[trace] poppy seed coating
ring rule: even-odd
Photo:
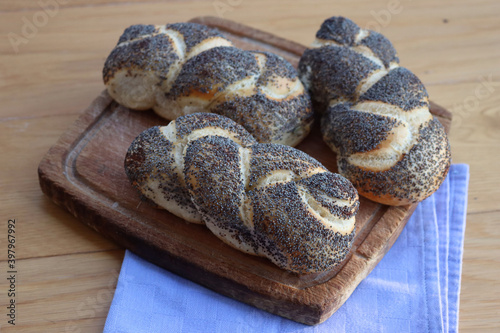
[[[297,184],[293,182],[271,184],[266,187],[253,190],[249,194],[253,205],[255,233],[259,235],[266,235],[264,244],[261,246],[266,254],[272,257],[277,265],[298,272],[316,272],[325,271],[333,268],[345,258],[351,246],[355,233],[353,228],[352,233],[342,234],[325,228],[302,201]]]
[[[381,143],[386,140],[391,130],[396,126],[403,123],[391,117],[353,110],[350,110],[348,104],[339,104],[329,109],[323,117],[321,121],[323,137],[326,143],[330,146],[338,147],[340,155],[347,156],[357,153],[364,152],[368,152],[375,149]]]
[[[158,72],[166,74],[170,69],[171,65],[180,57],[173,51],[172,43],[169,37],[165,35],[156,35],[147,38],[132,40],[129,44],[115,48],[108,57],[103,69],[103,77],[105,84],[115,76],[116,72],[124,68],[128,68],[128,75],[138,75],[138,73],[132,73],[132,70],[146,72]],[[159,81],[165,78],[160,76]],[[152,53],[155,56],[151,57]]]
[[[281,57],[272,53],[268,52],[254,51],[250,51],[254,54],[261,54],[265,55],[266,59],[264,69],[262,73],[260,74],[259,79],[256,84],[258,86],[267,85],[271,81],[275,81],[276,78],[283,77],[290,79],[290,80],[295,79],[298,77],[297,73],[294,67],[288,62]]]
[[[134,25],[127,28],[124,32],[119,39],[118,44],[117,42],[118,45],[124,42],[132,40],[142,36],[151,34],[155,32],[157,28],[153,25],[144,25],[140,24],[138,25]]]
[[[216,47],[203,52],[188,60],[183,66],[171,90],[166,94],[168,99],[174,99],[180,96],[186,96],[195,91],[207,94],[215,90],[217,92],[223,91],[228,85],[243,79],[250,75],[256,75],[259,69],[255,57],[250,53],[234,47]]]
[[[391,71],[377,82],[365,93],[359,98],[358,102],[369,101],[377,101],[386,103],[391,105],[395,105],[405,111],[410,111],[418,107],[429,107],[428,96],[426,89],[416,75],[415,75],[406,68],[398,67]]]
[[[314,272],[328,270],[344,259],[349,250],[355,230],[352,226],[348,232],[341,232],[327,227],[328,223],[321,218],[309,204],[315,202],[327,209],[328,213],[351,224],[359,206],[357,193],[353,186],[342,176],[330,173],[317,161],[303,152],[288,146],[273,144],[257,144],[244,148],[227,138],[219,136],[208,136],[192,142],[187,148],[185,158],[185,179],[194,203],[204,218],[206,224],[211,231],[230,245],[243,249],[249,253],[266,256],[278,266],[296,272]],[[242,150],[250,157],[248,166],[243,160]],[[350,204],[340,206],[336,200],[341,200]],[[244,178],[247,173],[249,178],[245,185]],[[251,208],[247,207],[244,202],[250,202]],[[251,216],[251,221],[246,220]]]
[[[314,115],[311,111],[311,102],[309,97],[306,93],[290,99],[282,100],[275,100],[267,98],[262,92],[257,92],[250,96],[235,96],[211,108],[212,112],[234,119],[239,119],[241,124],[261,143],[291,141],[290,145],[294,146],[297,143],[307,134],[314,120]],[[253,120],[259,119],[258,123]]]
[[[342,45],[350,46],[354,45],[356,37],[359,33],[360,29],[355,23],[350,20],[343,17],[333,17],[324,21],[316,35],[317,38],[325,40],[334,41]]]
[[[344,157],[339,160],[339,171],[350,179],[354,179],[353,185],[357,188],[359,192],[371,195],[377,195],[383,193],[393,198],[395,202],[399,201],[405,202],[409,199],[416,202],[431,195],[440,185],[444,180],[449,169],[451,156],[448,142],[445,140],[446,136],[441,123],[434,117],[430,122],[420,128],[419,135],[417,142],[401,160],[388,170],[376,172],[357,167],[347,162]]]
[[[201,113],[194,116],[186,116],[178,118],[175,122],[175,126],[177,134],[177,138],[181,140],[195,131],[204,129],[208,127],[214,127],[221,128],[232,133],[240,141],[243,146],[251,145],[258,142],[240,125],[230,119],[216,114],[208,113]]]
[[[240,180],[240,162],[239,145],[230,139],[219,136],[205,136],[192,142],[187,146],[186,153],[184,157],[184,175],[188,189],[193,199],[202,215],[210,214],[212,217],[225,224],[230,223],[241,223],[239,215],[239,211],[244,190],[244,187]]]
[[[348,48],[331,45],[327,45],[317,49],[309,49],[305,51],[299,64],[299,71],[304,72],[308,71],[307,67],[311,67],[310,87],[311,93],[314,99],[321,103],[322,108],[326,108],[330,100],[342,98],[342,100],[355,102],[357,88],[368,75],[381,67],[376,64],[362,55]]]
[[[328,170],[319,162],[305,153],[301,151],[288,146],[272,144],[260,144],[252,147],[252,152],[250,162],[250,173],[248,186],[251,188],[255,187],[260,180],[276,171],[285,170],[290,172],[297,177],[303,177],[314,170],[321,169],[324,173]]]
[[[344,219],[348,219],[354,216],[358,212],[359,206],[359,202],[356,202],[358,194],[354,187],[341,175],[328,172],[323,173],[318,173],[306,178],[304,178],[297,182],[298,185],[308,188],[308,191],[317,202],[330,211],[330,213],[337,215]],[[350,206],[340,206],[335,204],[330,200],[325,199],[333,197],[343,200],[355,202],[355,204]]]
[[[160,132],[160,127],[156,126],[149,129],[141,133],[132,143],[128,150],[125,160],[125,170],[128,177],[132,184],[141,192],[143,196],[156,203],[161,205],[161,200],[172,201],[190,214],[197,215],[197,211],[192,203],[187,189],[180,184],[179,176],[174,166],[173,143],[167,140]]]
[[[367,47],[373,52],[376,57],[380,59],[385,67],[388,68],[392,62],[399,63],[399,59],[395,50],[391,42],[381,34],[371,30],[369,35],[361,41],[361,45],[363,45]]]
[[[211,29],[206,26],[200,24],[194,23],[175,23],[173,24],[167,24],[166,29],[174,30],[180,33],[184,37],[184,41],[186,48],[186,53],[190,52],[192,49],[194,47],[205,40],[215,37],[225,38],[219,31],[215,29]]]

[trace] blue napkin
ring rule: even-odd
[[[438,191],[419,205],[395,244],[367,278],[362,281],[345,304],[324,323],[314,326],[303,325],[271,314],[223,296],[160,268],[126,251],[115,294],[108,315],[104,333],[177,332],[345,332],[456,332],[458,328],[458,313],[469,172],[468,165],[458,164],[451,167],[448,177]]]

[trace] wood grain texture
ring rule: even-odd
[[[70,1],[16,52],[6,36],[11,32],[21,35],[24,17],[29,20],[40,10],[37,0],[18,1],[5,1],[0,4],[0,114],[0,214],[2,218],[17,217],[22,221],[20,233],[20,264],[29,259],[30,270],[22,276],[34,282],[27,287],[21,280],[18,287],[21,294],[27,295],[35,291],[39,300],[52,296],[54,289],[45,290],[45,284],[36,282],[37,272],[47,270],[44,258],[66,255],[77,259],[64,261],[65,283],[59,289],[69,294],[79,286],[82,263],[78,260],[80,253],[88,253],[103,274],[113,278],[105,265],[97,265],[102,259],[100,252],[119,247],[77,222],[75,218],[52,203],[40,192],[36,171],[40,159],[96,95],[103,90],[101,67],[125,27],[138,23],[160,24],[185,21],[200,15],[218,15],[211,1],[130,1],[120,0]],[[500,26],[500,5],[497,0],[476,1],[472,0],[414,1],[400,0],[400,11],[381,21],[378,27],[394,44],[404,65],[416,73],[426,86],[432,99],[454,113],[454,122],[450,137],[454,163],[469,163],[471,173],[460,308],[460,332],[497,331],[500,327],[500,285],[495,277],[500,275],[500,237],[497,233],[499,220],[500,174],[494,170],[500,162],[498,143],[500,139]],[[273,1],[253,0],[243,1],[222,13],[222,17],[243,23],[305,45],[309,44],[319,25],[329,15],[345,15],[362,26],[376,21],[376,15],[388,10],[388,0],[335,1],[321,0],[306,3],[300,0]],[[62,311],[48,303],[39,301],[34,307],[21,301],[19,305],[20,325],[12,331],[39,332],[34,326],[26,327],[24,321],[29,319],[44,324],[44,331],[65,332],[101,332],[105,317],[79,317],[75,311],[75,304],[66,298],[67,309]],[[96,296],[93,287],[88,285],[78,293],[81,300]],[[490,79],[492,92],[476,95],[485,77]],[[107,264],[120,268],[121,258],[112,258]],[[77,329],[65,330],[66,322],[76,323]],[[0,331],[10,332],[10,328],[0,321]],[[51,312],[59,313],[48,321],[43,318]],[[5,290],[5,282],[0,280],[0,290]],[[5,254],[1,258],[5,265]]]
[[[297,275],[281,270],[265,259],[241,253],[224,244],[203,226],[187,223],[166,211],[157,209],[141,201],[138,194],[126,178],[123,168],[124,155],[133,139],[144,130],[155,125],[164,125],[168,123],[151,112],[132,111],[116,104],[104,91],[60,139],[44,158],[39,167],[40,183],[43,191],[54,201],[68,210],[84,223],[144,258],[172,271],[223,294],[268,311],[305,324],[314,325],[326,320],[339,308],[387,252],[397,238],[416,206],[389,207],[361,198],[360,210],[356,218],[356,235],[349,257],[333,271],[316,274]],[[216,27],[233,41],[239,48],[269,51],[287,58],[295,67],[304,50],[304,46],[234,22],[212,17],[203,17],[192,21]],[[316,158],[331,171],[337,171],[336,157],[322,140],[317,129],[297,147]],[[447,130],[451,124],[451,113],[433,103],[432,111],[442,122]]]

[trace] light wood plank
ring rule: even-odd
[[[85,107],[85,103],[102,90],[101,70],[104,61],[124,28],[135,23],[161,23],[184,21],[196,15],[219,15],[248,24],[307,45],[312,41],[315,32],[324,18],[324,12],[314,12],[314,16],[294,19],[294,14],[301,5],[300,1],[294,0],[284,7],[279,3],[269,3],[265,5],[271,13],[280,13],[275,21],[268,18],[268,13],[254,17],[248,13],[256,12],[256,5],[249,1],[244,1],[238,6],[228,7],[227,11],[217,11],[213,2],[189,1],[192,12],[184,12],[186,4],[182,2],[162,3],[130,4],[126,6],[101,6],[97,16],[95,7],[69,8],[62,9],[25,44],[19,45],[19,52],[15,53],[7,38],[0,40],[0,51],[4,54],[6,63],[17,61],[34,65],[18,72],[20,67],[0,66],[1,76],[5,78],[0,92],[7,100],[6,110],[11,110],[11,116],[16,115],[30,114],[42,97],[49,103],[37,107],[39,114],[59,112],[70,105],[68,112],[76,112]],[[398,50],[403,65],[412,69],[426,84],[466,82],[476,82],[481,75],[493,74],[497,82],[500,76],[500,65],[491,73],[492,63],[500,64],[500,52],[497,46],[500,38],[494,29],[500,27],[495,16],[487,15],[492,5],[486,2],[477,4],[473,14],[464,10],[459,6],[450,7],[445,4],[432,6],[439,17],[449,17],[449,22],[445,24],[438,20],[427,22],[423,27],[413,20],[407,20],[417,15],[424,15],[425,6],[413,2],[403,6],[400,14],[394,15],[387,22],[376,19],[388,4],[382,2],[376,5],[364,0],[363,5],[353,6],[346,2],[342,10],[330,4],[332,14],[338,12],[355,20],[362,26],[372,22],[391,39]],[[5,25],[0,28],[1,33],[7,35],[12,32],[22,35],[23,17],[33,16],[38,10],[28,9],[20,12],[0,14]],[[13,110],[15,100],[24,99],[23,110]],[[474,36],[473,47],[463,41],[465,37]],[[70,22],[83,22],[80,24],[67,24]],[[30,68],[43,68],[36,72]],[[478,26],[483,29],[471,29]],[[26,89],[18,89],[19,85]]]
[[[128,5],[131,3],[157,3],[162,0],[149,0],[145,1],[141,0],[126,0],[128,1],[121,0],[44,0],[40,1],[34,0],[17,0],[15,1],[4,1],[0,3],[0,11],[12,12],[17,11],[40,10],[52,10],[52,8],[57,8],[61,9],[66,8],[71,8],[87,6],[97,7],[102,6],[119,6]],[[187,1],[185,0],[172,0],[175,1]]]
[[[28,264],[41,270],[46,256],[111,249],[111,245],[43,197],[37,188],[36,167],[41,157],[76,117],[102,89],[101,68],[106,57],[124,28],[135,23],[162,23],[184,21],[199,15],[218,15],[211,1],[149,1],[144,3],[133,0],[71,0],[31,39],[15,53],[7,37],[10,32],[21,34],[23,16],[30,20],[39,10],[38,0],[20,0],[0,2],[0,58],[0,178],[0,212],[2,216],[17,216],[26,224],[22,229],[22,257],[34,260]],[[397,48],[403,65],[415,72],[427,86],[432,99],[452,111],[460,107],[469,96],[473,97],[482,77],[490,75],[497,85],[500,79],[500,20],[500,4],[497,0],[419,1],[401,0],[402,12],[391,15],[389,22],[380,25],[382,32],[388,36]],[[471,180],[469,198],[469,222],[466,234],[461,313],[461,329],[474,332],[476,327],[487,327],[494,332],[500,325],[494,318],[500,286],[489,276],[498,276],[499,238],[496,234],[500,180],[495,168],[500,162],[498,147],[500,128],[499,86],[495,86],[495,92],[479,101],[478,106],[465,110],[462,123],[455,122],[450,137],[454,161],[471,164]],[[222,16],[304,44],[310,44],[321,20],[331,15],[346,15],[362,25],[375,20],[375,15],[388,9],[388,0],[338,1],[315,1],[306,5],[301,1],[256,1],[243,1]],[[43,321],[46,312],[57,311],[57,306],[46,305],[45,313],[38,307],[31,312],[24,311],[23,319],[35,320],[41,327],[24,327],[22,331],[63,331],[65,323],[74,319],[74,315],[64,312],[50,322]],[[102,318],[82,319],[78,323],[83,331],[100,331],[104,323],[104,313]],[[80,299],[94,296],[94,289],[88,284]],[[44,287],[34,283],[30,292]],[[69,274],[74,269],[71,265],[65,268]],[[54,116],[44,122],[39,118]],[[106,272],[107,268],[101,267],[100,272]]]
[[[75,120],[75,116],[68,115],[15,120],[0,122],[0,156],[9,156],[0,163],[1,184],[0,199],[0,214],[3,218],[16,218],[17,249],[16,254],[17,259],[42,257],[74,253],[99,251],[121,248],[117,245],[106,239],[89,228],[81,224],[78,220],[46,198],[41,191],[38,182],[37,167],[42,157],[55,142],[65,129]],[[0,233],[4,234],[7,229],[2,229]]]
[[[500,236],[500,228],[491,226],[500,226],[500,211],[488,213],[468,214],[467,221],[463,266],[460,313],[460,332],[494,331],[500,327],[500,318],[499,314],[500,304],[500,270],[500,258],[497,251],[490,251],[498,248]]]
[[[34,332],[70,332],[77,331],[81,332],[102,331],[116,285],[123,256],[123,250],[114,250],[95,253],[55,256],[43,258],[24,259],[18,260],[17,267],[18,271],[16,284],[16,310],[17,314],[15,327],[6,324],[2,320],[2,332],[19,332],[19,330]],[[1,290],[6,290],[6,280],[2,279],[0,286]]]
[[[481,99],[475,97],[475,90],[482,83],[474,82],[461,84],[432,86],[428,89],[431,96],[440,96],[442,105],[449,109],[454,115],[451,132],[449,136],[451,146],[453,163],[465,163],[470,165],[470,179],[468,212],[474,213],[498,210],[499,206],[497,200],[500,196],[500,187],[492,184],[500,184],[500,174],[496,171],[494,166],[499,164],[500,120],[500,88],[489,96]],[[467,102],[471,99],[478,102],[476,107],[469,108]]]

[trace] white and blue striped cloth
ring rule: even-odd
[[[458,164],[451,167],[448,177],[438,191],[419,205],[395,244],[367,278],[363,280],[343,306],[324,323],[311,327],[285,319],[225,297],[158,267],[127,251],[123,263],[114,297],[107,319],[104,331],[108,333],[197,332],[400,332],[457,332],[461,273],[469,174],[468,165]]]

